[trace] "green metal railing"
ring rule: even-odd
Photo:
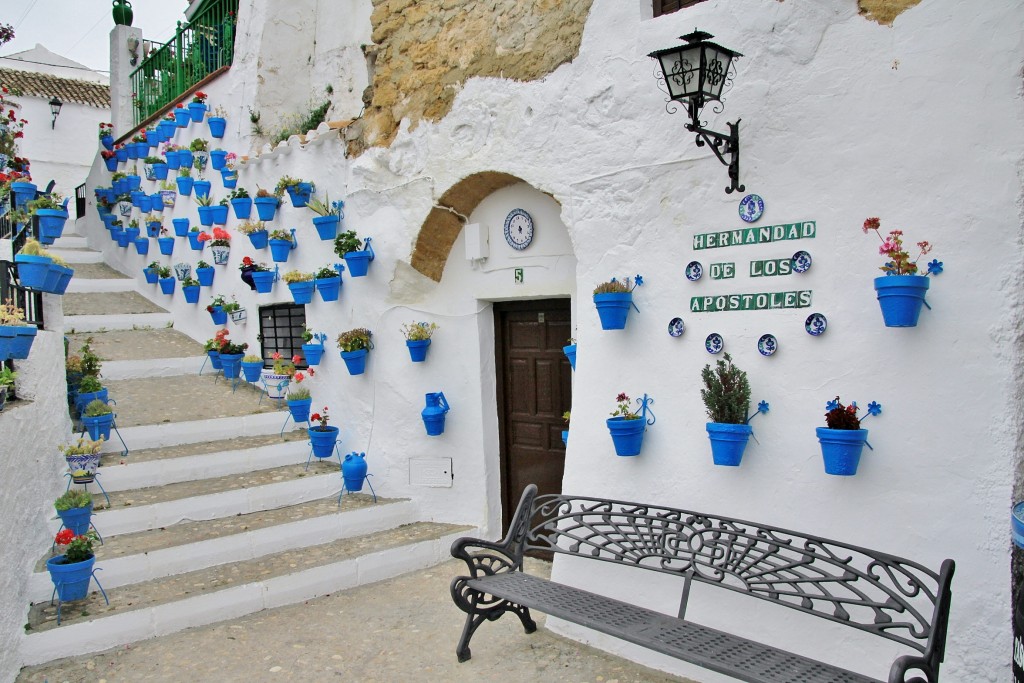
[[[190,88],[214,71],[232,63],[234,52],[234,42],[239,0],[207,0],[188,24],[180,23],[173,39],[167,43],[152,42],[153,49],[131,76],[134,107],[134,120],[137,125],[167,105],[172,103]]]

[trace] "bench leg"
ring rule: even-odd
[[[456,648],[456,654],[460,663],[472,658],[469,643],[477,628],[485,621],[496,621],[506,612],[513,612],[518,616],[527,634],[535,632],[537,627],[530,614],[529,609],[520,605],[486,595],[465,586],[465,580],[470,577],[456,577],[451,583],[451,593],[457,606],[467,614],[462,634]]]
[[[522,623],[526,634],[531,634],[537,630],[537,625],[531,617],[529,609],[520,605],[506,601],[507,610],[516,614]]]

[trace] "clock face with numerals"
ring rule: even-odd
[[[517,250],[522,250],[528,247],[532,242],[534,235],[534,225],[532,217],[524,210],[516,208],[512,210],[506,218],[504,226],[504,233],[507,243],[513,248]]]

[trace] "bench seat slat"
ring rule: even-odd
[[[472,579],[466,582],[471,588],[584,626],[751,683],[880,683],[876,679],[784,651],[724,632],[576,588],[515,571]]]

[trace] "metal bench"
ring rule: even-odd
[[[944,653],[954,562],[947,558],[936,572],[908,559],[761,524],[652,505],[563,495],[537,496],[536,486],[530,484],[524,492],[506,538],[497,543],[465,537],[454,542],[450,553],[468,564],[470,575],[456,577],[451,583],[452,600],[468,615],[456,652],[460,663],[471,658],[469,643],[477,627],[510,611],[518,616],[528,634],[537,629],[529,610],[534,609],[745,681],[780,683],[862,683],[876,679],[686,620],[685,611],[692,580],[741,593],[895,641],[915,652],[899,656],[891,665],[888,683],[931,683],[937,680]],[[682,579],[680,608],[676,617],[524,573],[522,560],[527,550],[563,554],[675,575]]]

